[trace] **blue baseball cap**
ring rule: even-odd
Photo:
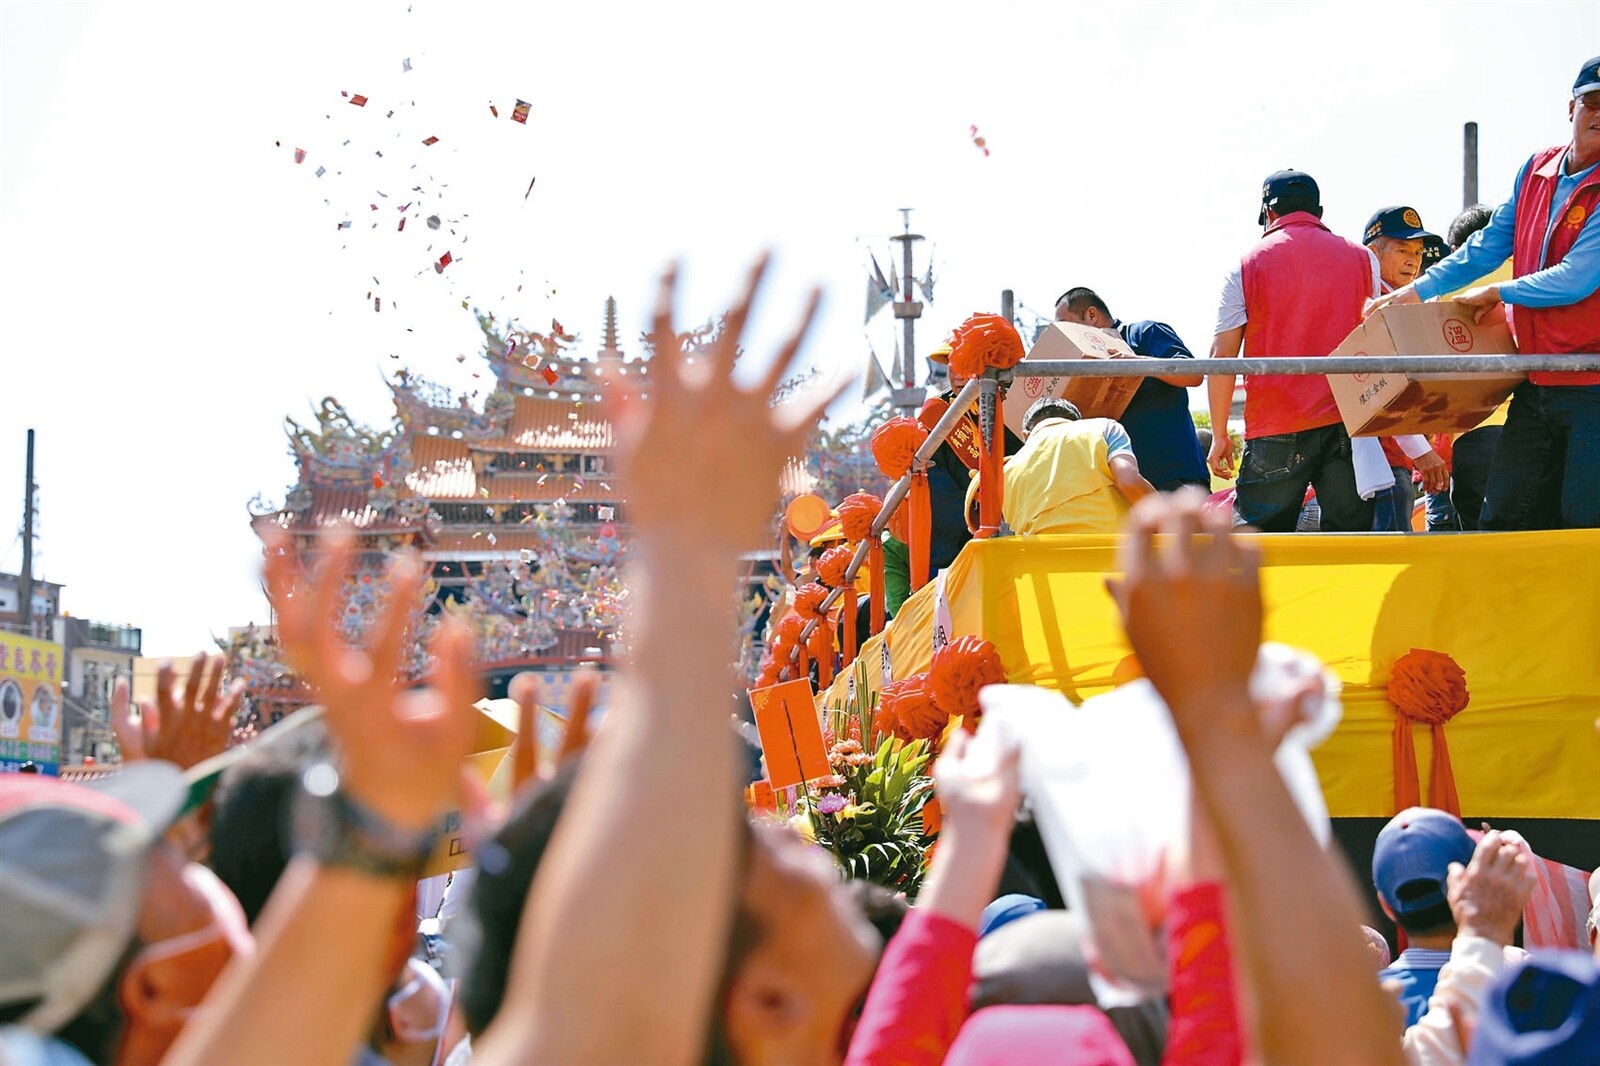
[[[1262,208],[1258,217],[1258,224],[1266,224],[1266,208],[1276,208],[1280,201],[1289,200],[1320,208],[1320,191],[1316,181],[1308,174],[1297,170],[1290,169],[1273,172],[1263,181],[1262,194]]]
[[[1022,894],[1008,894],[995,899],[983,909],[978,925],[978,933],[981,938],[1011,922],[1046,909],[1046,904],[1039,898]]]
[[[1574,83],[1573,96],[1576,97],[1590,91],[1600,89],[1600,55],[1586,61],[1580,70]]]
[[[1430,235],[1422,226],[1420,215],[1413,207],[1398,205],[1381,209],[1370,217],[1363,234],[1363,244],[1371,244],[1379,235],[1399,239],[1425,239]]]
[[[1475,844],[1458,818],[1440,810],[1414,806],[1398,814],[1386,824],[1377,837],[1373,857],[1373,884],[1379,895],[1396,917],[1406,917],[1447,902],[1447,873],[1451,863],[1469,864],[1475,850]]]
[[[1580,1062],[1600,1062],[1600,963],[1590,956],[1578,951],[1557,951],[1529,957],[1498,975],[1484,990],[1477,1028],[1467,1062],[1524,1066],[1560,1066]]]

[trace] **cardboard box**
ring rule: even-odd
[[[1421,374],[1378,373],[1353,375],[1329,375],[1327,379],[1349,435],[1364,436],[1467,431],[1481,423],[1526,377],[1521,374]],[[1502,310],[1475,324],[1472,310],[1449,301],[1387,307],[1367,319],[1332,352],[1333,356],[1383,355],[1508,354],[1517,351]]]
[[[1043,396],[1062,397],[1075,404],[1085,418],[1095,417],[1118,418],[1144,379],[1137,377],[1065,377],[1051,378],[1024,376],[1027,360],[1047,360],[1137,358],[1120,337],[1092,327],[1074,323],[1051,322],[1039,336],[1023,362],[1014,371],[1015,376],[1005,398],[1004,415],[1007,426],[1020,436],[1023,416],[1031,405]]]

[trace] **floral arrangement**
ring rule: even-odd
[[[821,792],[810,800],[807,811],[815,841],[833,853],[847,876],[913,895],[921,885],[931,838],[924,837],[922,813],[933,794],[933,783],[926,770],[932,755],[926,742],[899,743],[888,737],[873,751],[866,750],[859,739],[849,738],[833,743],[829,753],[831,775],[816,782]]]

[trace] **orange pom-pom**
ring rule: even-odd
[[[844,536],[853,543],[866,539],[870,536],[872,523],[876,518],[883,505],[882,498],[870,493],[858,492],[850,495],[840,502],[836,509]]]
[[[1470,694],[1466,686],[1464,670],[1447,654],[1429,650],[1413,649],[1395,662],[1387,689],[1388,697],[1402,715],[1411,720],[1432,725],[1446,723],[1469,704]]]
[[[797,614],[791,613],[781,617],[774,630],[775,642],[792,646],[798,642],[805,620]]]
[[[1005,317],[994,314],[973,314],[954,333],[950,341],[951,349],[949,369],[952,376],[970,379],[978,376],[987,368],[1008,369],[1021,362],[1026,353],[1022,339],[1013,325]]]
[[[913,418],[898,416],[889,420],[875,430],[871,439],[871,449],[880,472],[892,480],[898,480],[909,472],[916,452],[927,438],[928,430]]]
[[[854,556],[854,550],[844,544],[826,550],[817,560],[816,567],[820,582],[830,588],[841,588],[846,584],[845,573]]]
[[[928,672],[928,686],[936,703],[948,715],[970,718],[981,712],[977,693],[984,685],[1005,683],[1007,677],[1005,668],[994,645],[985,639],[972,635],[965,635],[957,638],[934,653]]]
[[[883,687],[879,702],[879,713],[891,716],[894,723],[892,732],[903,739],[932,739],[942,732],[950,716],[938,707],[928,684],[928,676],[923,672],[897,682],[891,682]]]
[[[809,582],[796,589],[793,604],[795,613],[800,617],[806,619],[818,618],[822,616],[821,605],[829,593],[828,588],[816,582]]]

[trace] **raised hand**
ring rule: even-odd
[[[1452,862],[1447,874],[1447,898],[1460,935],[1485,937],[1503,946],[1510,945],[1528,899],[1537,883],[1536,875],[1518,837],[1490,829],[1479,841],[1472,858],[1466,866]]]
[[[114,685],[112,697],[113,725],[125,762],[146,759],[165,760],[185,770],[227,749],[245,686],[238,678],[222,693],[223,658],[199,653],[192,660],[181,693],[176,690],[175,671],[170,661],[164,661],[158,669],[156,701],[140,701],[136,717],[128,680],[120,677]]]
[[[553,763],[542,760],[538,728],[538,676],[528,672],[517,674],[510,683],[509,694],[518,705],[519,721],[517,738],[513,746],[513,795],[520,793],[525,787],[538,784],[551,777],[557,769],[582,753],[591,737],[587,721],[598,694],[600,679],[597,671],[586,668],[578,672],[572,681],[565,730]]]
[[[425,579],[417,558],[403,555],[388,567],[388,592],[364,650],[348,644],[340,629],[341,589],[352,558],[352,537],[341,530],[319,537],[323,559],[309,583],[301,578],[285,538],[268,539],[265,569],[268,589],[278,616],[278,638],[287,659],[324,705],[327,728],[338,741],[344,759],[340,785],[356,800],[399,828],[421,831],[457,802],[461,762],[469,753],[475,733],[474,701],[478,687],[472,670],[470,633],[459,620],[447,617],[436,630],[430,646],[436,665],[427,687],[405,691],[400,675],[412,618]]]
[[[684,352],[672,318],[678,271],[670,267],[662,279],[652,332],[655,353],[651,370],[651,397],[647,402],[610,403],[617,438],[619,464],[628,477],[630,518],[642,540],[664,537],[703,544],[706,558],[756,547],[766,539],[783,463],[803,451],[804,442],[827,407],[848,382],[820,395],[772,409],[767,398],[790,371],[819,303],[819,293],[813,289],[798,325],[752,390],[737,387],[731,375],[739,341],[769,260],[765,255],[755,265],[716,342],[692,362]]]
[[[1218,714],[1254,716],[1256,712],[1248,696],[1248,683],[1261,643],[1263,610],[1258,577],[1258,552],[1253,539],[1232,534],[1230,514],[1203,510],[1204,494],[1187,488],[1178,494],[1159,494],[1142,499],[1131,511],[1119,549],[1120,578],[1107,578],[1107,586],[1119,606],[1130,643],[1147,676],[1170,708],[1180,735],[1215,722]]]

